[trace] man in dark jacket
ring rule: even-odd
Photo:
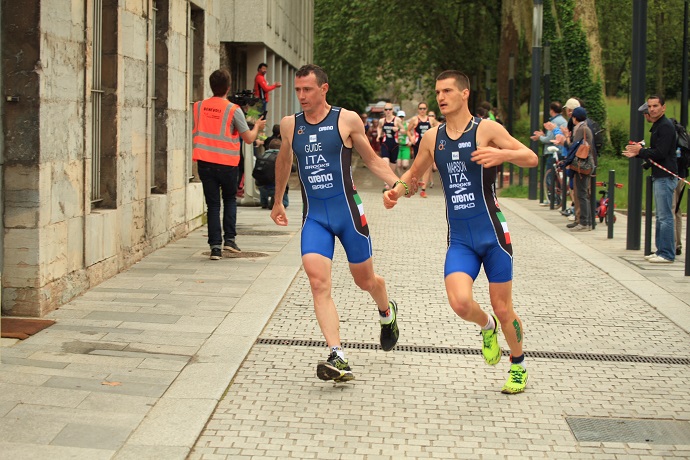
[[[651,128],[650,148],[644,148],[638,141],[627,146],[624,155],[629,158],[638,157],[645,160],[653,160],[652,167],[653,193],[655,201],[656,215],[655,238],[657,252],[646,257],[650,263],[672,263],[675,259],[676,251],[674,221],[674,194],[678,180],[673,174],[677,174],[676,145],[676,133],[673,124],[665,115],[665,100],[663,96],[652,95],[647,98],[647,108],[648,114],[644,117],[653,124]],[[644,104],[640,109],[644,113]]]

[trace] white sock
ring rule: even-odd
[[[496,324],[492,315],[488,315],[488,321],[486,325],[481,329],[483,330],[493,330],[496,326]]]
[[[331,352],[335,352],[340,358],[344,360],[345,358],[344,352],[340,346],[334,346],[332,347],[331,348]]]
[[[384,316],[380,310],[379,311],[379,315],[380,323],[383,324],[390,324],[395,318],[395,313],[393,309],[389,303],[389,310],[388,308],[389,314],[385,316]]]

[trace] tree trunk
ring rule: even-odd
[[[602,62],[602,50],[599,37],[599,31],[598,22],[595,4],[595,0],[578,0],[575,2],[574,15],[574,21],[580,20],[587,37],[588,44],[590,49],[590,64],[592,72],[593,81],[600,79],[603,83],[605,79]]]

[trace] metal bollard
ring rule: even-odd
[[[685,246],[685,267],[684,276],[690,276],[690,254],[688,251],[690,243],[690,195],[687,195],[686,199],[687,203],[686,229]],[[688,189],[689,194],[690,193],[690,189]]]
[[[608,206],[607,211],[608,227],[607,238],[612,240],[614,233],[614,225],[615,187],[615,170],[609,170],[608,187]]]
[[[651,241],[652,219],[652,209],[653,191],[652,178],[650,174],[646,180],[646,197],[645,201],[646,205],[645,216],[645,231],[644,254],[645,256],[652,253],[651,248]]]
[[[596,188],[596,175],[592,175],[590,178],[590,215],[592,231],[596,228],[595,210],[597,205]]]

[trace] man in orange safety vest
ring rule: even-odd
[[[231,78],[228,70],[220,69],[210,74],[209,81],[213,97],[194,103],[193,152],[192,160],[197,162],[199,176],[202,183],[208,214],[208,243],[211,249],[210,260],[218,260],[222,258],[222,249],[237,252],[241,251],[235,242],[237,205],[236,200],[241,152],[241,140],[251,145],[256,140],[258,133],[264,129],[267,120],[260,118],[250,130],[242,110],[239,106],[230,102],[227,98],[230,88]],[[223,203],[223,212],[222,229],[220,218],[221,196]]]

